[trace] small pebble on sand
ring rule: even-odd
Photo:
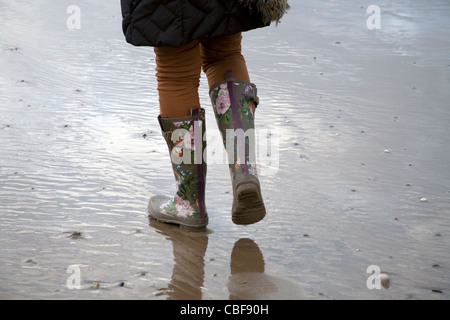
[[[443,291],[441,290],[435,289],[430,290],[435,293],[443,293]]]
[[[68,238],[76,240],[83,239],[83,234],[81,232],[73,231],[75,232],[70,232],[70,236],[69,234]]]
[[[379,277],[381,281],[381,285],[384,287],[382,288],[388,289],[390,286],[390,278],[388,274],[381,273],[379,276]]]

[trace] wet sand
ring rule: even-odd
[[[123,41],[119,6],[108,1],[77,1],[81,11],[81,29],[69,30],[66,25],[68,1],[51,1],[44,4],[30,1],[0,3],[0,299],[442,299],[450,299],[450,42],[450,4],[445,0],[395,2],[381,0],[381,30],[369,30],[366,25],[368,2],[330,1],[294,1],[290,13],[279,26],[252,31],[244,35],[244,52],[253,82],[257,85],[261,104],[257,111],[257,126],[277,134],[279,159],[276,170],[261,165],[261,179],[268,215],[261,223],[246,227],[233,225],[230,214],[232,195],[226,165],[209,165],[206,200],[210,219],[207,233],[194,234],[147,219],[146,207],[149,196],[158,193],[173,194],[174,182],[166,148],[157,123],[158,105],[152,48],[134,48]],[[389,289],[367,289],[368,267],[375,265],[390,278]],[[203,75],[200,90],[203,107],[207,110],[207,130],[217,130],[207,95],[207,81]],[[67,280],[79,269],[80,288],[70,289]]]

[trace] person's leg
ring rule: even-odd
[[[199,41],[193,41],[179,48],[171,47],[154,47],[156,58],[156,74],[158,85],[160,108],[160,115],[163,117],[172,118],[190,116],[190,110],[194,107],[200,107],[198,89],[200,81],[201,67]]]
[[[204,109],[200,109],[198,91],[201,67],[199,48],[199,42],[195,41],[179,48],[169,47],[155,48],[157,68],[156,66],[160,104],[160,114],[158,118],[162,133],[168,147],[173,170],[176,182],[176,191],[174,197],[159,195],[151,197],[148,206],[149,217],[163,222],[177,224],[181,227],[193,231],[203,231],[208,223],[208,217],[205,204],[205,196],[206,162],[201,159],[207,143],[202,139],[206,129]]]
[[[229,70],[233,71],[234,77],[249,82],[250,79],[245,60],[241,52],[241,46],[242,34],[238,33],[233,35],[217,37],[206,41],[202,41],[200,47],[200,53],[203,70],[207,76],[210,89],[211,88],[226,79],[225,74]]]
[[[201,43],[201,55],[203,69],[207,75],[210,88],[210,96],[218,126],[223,138],[223,142],[228,154],[230,172],[232,180],[233,192],[232,217],[233,222],[237,224],[250,224],[260,221],[266,214],[257,173],[255,154],[255,135],[254,114],[259,101],[257,97],[256,86],[250,82],[245,60],[241,53],[241,33],[230,36],[218,37]]]

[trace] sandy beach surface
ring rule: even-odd
[[[210,219],[207,233],[191,233],[147,219],[146,206],[151,194],[174,194],[174,181],[167,151],[156,118],[159,112],[153,49],[128,46],[122,34],[119,1],[75,1],[80,11],[80,25],[72,24],[75,11],[68,10],[73,1],[0,1],[0,299],[439,299],[450,299],[450,4],[447,0],[361,1],[291,0],[291,11],[280,24],[244,34],[244,52],[252,80],[257,86],[261,103],[257,111],[256,128],[267,130],[271,142],[270,161],[261,164],[261,182],[268,215],[260,224],[239,227],[231,222],[231,184],[225,164],[211,164],[208,168],[206,201]],[[207,111],[208,138],[218,132],[209,100],[206,77],[202,75],[200,91],[202,105]],[[369,28],[366,22],[377,23],[377,12],[366,12],[371,4],[379,7],[380,28]],[[380,286],[379,273],[389,276],[389,287]]]

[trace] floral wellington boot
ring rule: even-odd
[[[208,217],[205,204],[205,191],[206,163],[202,157],[206,144],[203,139],[203,135],[205,131],[205,115],[204,110],[196,107],[191,110],[191,117],[175,118],[164,118],[160,116],[158,118],[162,131],[162,133],[167,143],[172,162],[172,166],[176,182],[176,192],[174,197],[169,197],[161,195],[153,196],[150,200],[148,206],[149,215],[156,220],[167,223],[178,224],[182,228],[191,231],[201,231],[205,230],[208,223]]]
[[[222,135],[224,145],[227,150],[233,189],[232,220],[235,224],[245,225],[255,223],[261,220],[265,217],[266,212],[261,193],[260,184],[257,173],[255,149],[254,115],[258,102],[257,91],[255,85],[242,80],[234,79],[231,70],[226,73],[226,80],[212,87],[210,91],[210,96],[219,129]]]

